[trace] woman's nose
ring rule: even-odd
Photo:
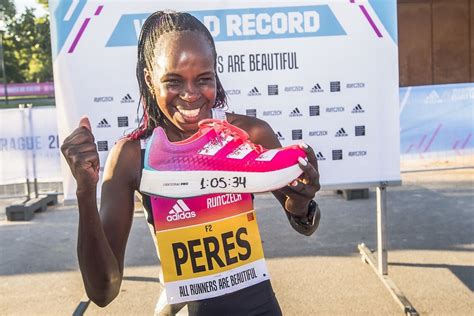
[[[189,103],[191,103],[199,99],[200,95],[200,92],[198,87],[192,83],[189,83],[185,85],[183,90],[180,95],[180,97],[184,100]]]

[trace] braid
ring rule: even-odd
[[[216,69],[216,64],[217,54],[214,41],[208,29],[196,18],[188,13],[169,11],[157,11],[149,16],[144,23],[138,41],[138,57],[136,69],[136,74],[138,82],[140,95],[137,113],[142,105],[144,111],[137,129],[126,136],[131,139],[140,139],[148,137],[156,127],[164,124],[163,119],[163,115],[157,104],[153,91],[150,91],[145,79],[144,69],[148,69],[151,73],[153,70],[153,62],[155,55],[155,46],[161,35],[172,32],[195,31],[204,35],[208,40],[212,48],[214,60],[214,66]],[[217,87],[216,96],[214,107],[223,108],[227,106],[227,96],[216,72],[216,83]]]

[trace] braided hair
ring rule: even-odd
[[[140,95],[140,99],[137,112],[141,105],[144,110],[137,129],[130,133],[127,137],[134,140],[146,138],[151,135],[154,128],[164,124],[164,116],[160,109],[152,92],[150,92],[145,78],[144,70],[145,68],[152,72],[155,55],[155,50],[156,44],[162,34],[173,32],[195,31],[204,35],[208,40],[211,46],[214,60],[214,67],[216,70],[216,64],[217,54],[214,41],[208,29],[196,18],[188,13],[183,12],[165,11],[157,11],[149,16],[144,23],[142,27],[138,42],[138,57],[136,69],[136,74],[138,81]],[[227,99],[225,91],[216,73],[216,82],[217,88],[216,99],[214,107],[222,108],[227,106]]]

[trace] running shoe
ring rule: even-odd
[[[268,150],[251,142],[246,132],[224,120],[207,119],[199,122],[199,131],[186,140],[172,143],[168,139],[163,128],[157,126],[147,144],[140,187],[141,191],[149,194],[175,198],[181,198],[216,193],[253,193],[271,191],[284,187],[298,177],[303,172],[298,164],[298,157],[306,158],[306,152],[297,145]]]

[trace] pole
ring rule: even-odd
[[[382,275],[388,275],[387,261],[386,238],[386,227],[385,223],[387,206],[386,208],[386,185],[382,184],[376,188],[377,204],[377,262],[378,272]]]
[[[4,58],[4,54],[3,43],[5,28],[4,23],[4,14],[2,10],[0,13],[0,57],[1,61],[0,65],[2,69],[2,74],[4,90],[5,102],[7,106],[9,103],[8,98],[7,79],[5,65]]]
[[[34,141],[33,141],[35,134],[34,136],[33,119],[32,120],[33,112],[33,105],[31,104],[27,104],[28,113],[29,129],[29,137],[31,138],[32,142],[32,153],[31,151],[32,160],[31,158],[32,164],[32,170],[34,182],[34,188],[35,198],[39,198],[38,189],[37,173],[36,168],[36,145]]]

